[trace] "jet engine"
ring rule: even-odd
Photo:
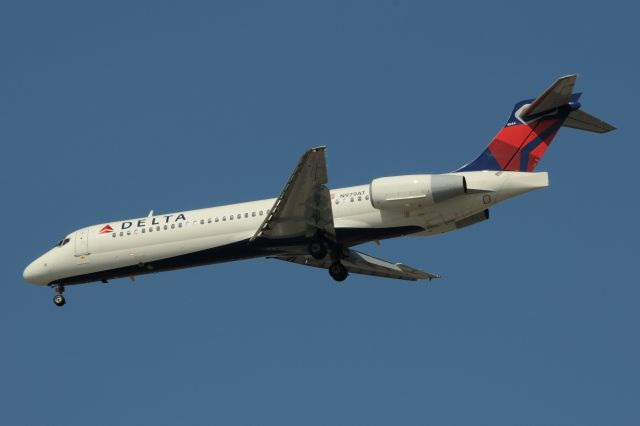
[[[423,209],[441,202],[446,201],[465,194],[467,190],[465,176],[444,174],[442,175],[415,175],[397,176],[374,179],[370,185],[371,202],[375,208],[386,210],[397,210],[401,211]]]

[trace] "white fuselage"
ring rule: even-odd
[[[56,246],[30,264],[24,271],[24,278],[30,282],[41,285],[82,283],[246,258],[267,256],[290,251],[292,246],[301,246],[299,241],[281,241],[275,244],[261,244],[250,241],[274,204],[275,198],[256,201],[113,222],[86,227],[71,233]],[[513,196],[547,186],[547,173],[496,172],[479,172],[450,173],[450,175],[464,175],[469,193],[428,207],[386,210],[375,208],[371,201],[370,184],[331,190],[331,202],[336,234],[345,246],[409,234],[426,236],[449,231],[468,225],[464,220],[484,211],[495,204]]]

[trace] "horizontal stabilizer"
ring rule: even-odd
[[[525,109],[521,111],[521,115],[525,120],[538,114],[544,113],[568,104],[570,103],[577,75],[570,75],[568,76],[562,77],[554,83],[529,105]]]
[[[456,172],[485,171],[489,170],[506,171],[533,172],[562,126],[599,133],[615,130],[615,127],[582,111],[579,101],[581,93],[573,93],[577,75],[570,75],[558,79],[536,99],[525,99],[515,104],[505,126],[497,134],[483,152],[471,162],[459,168]],[[469,190],[483,190],[482,186],[476,188],[469,186]]]
[[[575,110],[570,113],[562,126],[582,130],[598,133],[604,133],[615,130],[617,128],[581,110]]]

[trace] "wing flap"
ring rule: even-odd
[[[350,249],[345,249],[341,262],[350,273],[412,281],[423,280],[430,280],[441,277],[439,275],[433,274],[416,269],[400,263],[393,263]],[[282,260],[307,266],[328,269],[331,264],[331,260],[327,257],[321,260],[314,259],[311,255],[296,255],[286,256],[272,257],[275,259]]]

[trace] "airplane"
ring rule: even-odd
[[[599,133],[615,130],[613,126],[581,110],[580,93],[572,93],[577,75],[568,75],[557,80],[538,97],[516,103],[506,124],[478,157],[451,173],[395,176],[377,178],[366,184],[329,190],[324,145],[306,151],[277,198],[159,215],[150,212],[146,217],[116,221],[86,227],[73,231],[26,267],[22,277],[31,283],[55,289],[54,304],[65,306],[64,286],[129,277],[132,281],[139,275],[251,258],[265,257],[328,270],[329,275],[337,282],[344,281],[350,273],[412,281],[436,279],[438,275],[397,263],[388,262],[354,250],[355,245],[402,236],[428,236],[453,231],[488,220],[490,208],[512,197],[549,186],[547,172],[533,172],[561,126]]]

